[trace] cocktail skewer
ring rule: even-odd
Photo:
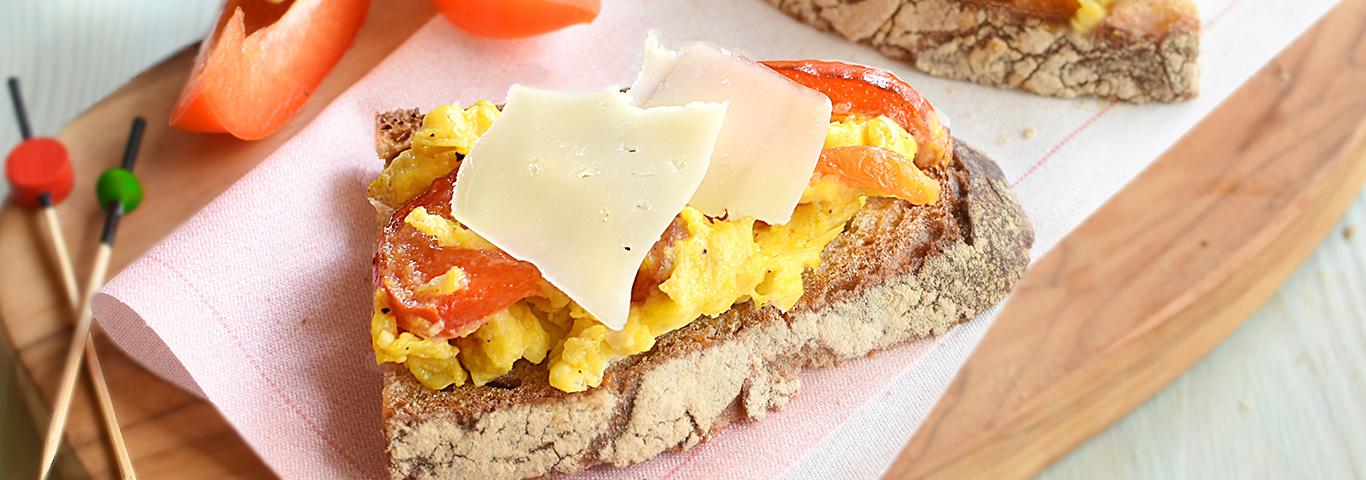
[[[17,77],[10,77],[7,83],[23,141],[9,153],[5,166],[6,176],[12,187],[12,196],[17,203],[42,210],[46,225],[60,269],[65,290],[73,304],[79,304],[79,295],[75,276],[55,207],[70,193],[74,182],[74,175],[66,148],[56,139],[45,137],[33,138],[24,105],[22,101]]]
[[[118,464],[124,479],[136,479],[121,432],[90,332],[92,316],[91,307],[94,292],[104,283],[118,223],[122,215],[137,208],[142,196],[141,186],[131,172],[145,123],[140,117],[134,120],[121,168],[110,169],[103,174],[97,183],[97,194],[101,204],[108,212],[101,242],[84,296],[79,295],[75,287],[74,272],[65,271],[63,276],[69,276],[67,290],[76,305],[77,320],[64,368],[58,395],[46,438],[40,472],[40,480],[46,478],[61,442],[79,368],[80,358],[85,355]],[[70,269],[68,261],[64,268]],[[64,245],[57,248],[64,251]]]

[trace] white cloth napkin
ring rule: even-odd
[[[364,198],[364,186],[382,167],[373,150],[373,114],[393,109],[503,99],[512,82],[557,89],[596,88],[629,80],[648,27],[660,29],[670,40],[709,40],[747,53],[754,59],[835,59],[879,66],[896,72],[953,119],[952,133],[996,159],[1021,198],[1037,232],[1034,259],[1041,255],[1333,5],[1334,1],[1197,0],[1203,20],[1201,98],[1180,104],[1135,106],[1092,99],[1062,100],[926,77],[863,47],[801,25],[759,0],[689,0],[670,2],[607,1],[596,22],[528,40],[498,41],[469,37],[437,17],[321,113],[308,127],[99,292],[94,305],[96,317],[119,345],[157,374],[210,400],[279,475],[293,479],[380,478],[386,475],[380,420],[379,370],[369,349],[374,212]],[[841,366],[804,372],[802,393],[786,409],[757,424],[732,427],[709,443],[626,469],[593,469],[581,478],[870,478],[881,474],[914,432],[990,325],[991,312],[945,335]]]

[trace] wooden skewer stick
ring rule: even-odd
[[[106,276],[119,221],[125,212],[125,203],[131,213],[141,201],[141,190],[131,172],[145,122],[140,116],[134,120],[121,168],[111,170],[101,177],[99,186],[101,197],[105,194],[106,177],[116,170],[121,170],[125,175],[112,175],[116,178],[132,179],[136,193],[126,190],[116,192],[112,201],[105,204],[108,211],[100,245],[84,296],[77,308],[78,318],[64,368],[60,388],[45,442],[39,480],[46,479],[61,442],[73,394],[81,356],[85,354],[110,434],[110,439],[124,479],[135,480],[135,474],[117,420],[90,334],[92,315],[91,303],[95,292],[103,283]],[[74,273],[70,273],[70,283],[74,284]]]
[[[109,390],[95,346],[92,334],[88,334],[84,346],[85,360],[91,375],[92,383],[116,460],[124,480],[131,480],[136,478]],[[54,207],[50,203],[50,199],[43,199],[45,204],[43,209],[55,252],[57,257],[63,282],[73,313],[79,315],[82,301],[77,285],[75,273],[66,248]]]
[[[74,387],[86,341],[88,340],[91,321],[90,302],[91,296],[87,295],[80,305],[80,313],[76,324],[72,342],[67,355],[57,399],[47,433],[39,479],[46,479],[61,442],[73,395]],[[102,243],[97,253],[95,265],[87,285],[87,291],[92,292],[100,287],[107,272],[111,250],[110,245]]]
[[[68,299],[74,309],[79,307],[80,297],[73,265],[66,247],[66,242],[60,226],[60,221],[55,206],[52,201],[50,193],[46,192],[40,195],[39,200],[43,206],[42,210],[52,246],[59,265],[59,270]]]

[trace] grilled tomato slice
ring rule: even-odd
[[[408,219],[416,210],[423,209],[416,216],[450,224],[462,229],[450,219],[450,204],[456,175],[455,171],[434,181],[429,189],[396,212],[382,232],[374,264],[374,284],[387,294],[401,329],[425,338],[446,339],[461,337],[474,331],[491,315],[526,297],[544,294],[539,270],[530,263],[517,260],[499,250],[481,244],[482,240],[474,242],[453,242],[425,232]]]
[[[832,116],[840,117],[855,114],[870,116],[886,115],[917,139],[918,148],[913,162],[920,168],[948,164],[952,151],[952,141],[946,129],[940,122],[932,106],[914,89],[889,72],[869,67],[833,62],[808,60],[804,61],[767,61],[761,63],[796,82],[825,94],[831,99],[833,107]]]

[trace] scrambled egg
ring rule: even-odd
[[[1079,0],[1079,7],[1075,15],[1071,20],[1071,25],[1073,29],[1079,32],[1087,32],[1102,22],[1108,14],[1108,9],[1114,0]]]
[[[401,153],[368,187],[367,192],[370,197],[387,205],[396,207],[404,204],[424,192],[434,179],[441,177],[456,167],[465,154],[469,152],[476,140],[486,132],[501,112],[489,101],[480,101],[463,110],[456,106],[438,106],[425,116],[422,127],[412,139],[412,148]]]
[[[453,247],[457,246],[472,249],[497,249],[495,246],[454,220],[439,216],[429,214],[424,207],[416,207],[405,219],[405,223],[412,226],[425,234],[436,238],[441,247]]]
[[[438,389],[471,381],[480,386],[508,372],[516,361],[523,358],[535,364],[548,360],[551,386],[574,393],[598,386],[611,361],[651,349],[659,336],[683,326],[700,316],[721,314],[735,304],[753,301],[758,306],[771,305],[786,311],[803,295],[802,272],[819,265],[821,249],[841,233],[848,220],[864,205],[867,192],[829,178],[812,181],[786,225],[769,225],[749,217],[730,220],[712,219],[687,206],[680,214],[689,235],[664,250],[673,267],[672,275],[642,302],[632,304],[626,326],[618,332],[608,329],[553,286],[543,282],[544,296],[526,298],[493,315],[475,333],[451,341],[422,339],[399,330],[382,289],[376,291],[371,335],[377,361],[403,363],[427,388]],[[397,201],[397,206],[419,195],[431,181],[455,168],[455,151],[463,155],[498,114],[491,104],[481,102],[463,111],[456,107],[441,107],[428,115],[410,150],[399,156],[370,187],[370,196]],[[881,116],[871,119],[852,117],[831,123],[825,146],[871,145],[888,148],[912,159],[917,145],[912,137],[891,119]],[[438,217],[418,207],[404,220],[443,245],[470,248],[493,248],[488,242],[451,219]],[[437,296],[463,287],[464,273],[457,267],[420,288]]]
[[[914,138],[893,120],[883,115],[870,119],[853,115],[829,124],[824,148],[867,145],[887,148],[909,159],[914,159],[917,152],[917,144]]]

